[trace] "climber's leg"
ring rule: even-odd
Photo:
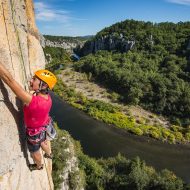
[[[41,143],[41,147],[45,153],[47,159],[48,158],[52,158],[51,153],[51,145],[50,141],[46,140]]]
[[[32,167],[36,164],[35,168],[38,169],[42,168],[42,158],[40,150],[41,145],[41,141],[44,141],[45,139],[45,132],[40,132],[42,133],[32,136],[28,136],[27,139],[27,143],[30,154],[31,152],[31,156],[33,159],[35,164],[30,164],[29,167],[31,170],[34,170],[34,167]],[[39,142],[35,142],[36,138],[38,140],[39,138]]]
[[[42,165],[41,161],[42,163],[42,157],[40,151],[40,144],[32,144],[29,142],[27,142],[28,148],[31,154],[31,158],[32,157],[34,162],[37,166],[37,168],[40,168]]]
[[[35,164],[36,162],[37,168],[41,168],[42,166],[42,162],[41,164],[42,157],[39,149],[38,151],[31,153],[31,157],[33,158],[34,162]]]

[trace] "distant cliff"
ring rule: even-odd
[[[80,47],[82,48],[78,50],[78,54],[83,56],[88,55],[88,54],[97,52],[99,50],[106,50],[110,51],[113,50],[117,50],[122,52],[126,52],[134,47],[135,43],[135,40],[127,40],[121,33],[119,36],[109,35],[102,36],[94,39],[95,40],[90,40],[85,43],[83,47]]]
[[[77,48],[81,48],[83,46],[87,39],[91,38],[91,36],[77,37],[58,36],[42,35],[41,36],[41,45],[44,47],[59,47],[65,49],[67,52],[72,53],[73,53],[73,50]]]

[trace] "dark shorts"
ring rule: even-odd
[[[39,150],[41,146],[41,143],[45,141],[46,139],[46,131],[41,131],[40,133],[35,135],[31,137],[32,136],[27,135],[27,145],[30,153],[33,153]],[[36,143],[35,144],[30,142],[28,139],[29,138],[33,138],[31,139],[35,140],[40,138],[40,141]]]

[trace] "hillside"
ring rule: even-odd
[[[148,125],[160,125],[167,128],[170,125],[166,118],[160,117],[152,113],[145,110],[138,106],[131,106],[124,104],[121,103],[118,99],[119,95],[105,88],[104,87],[89,80],[89,76],[83,73],[75,72],[77,71],[72,70],[72,68],[65,68],[61,73],[60,77],[67,86],[67,87],[75,90],[76,92],[81,94],[88,99],[99,100],[103,102],[109,103],[117,107],[121,107],[123,113],[130,116],[134,117],[136,121],[143,121]]]
[[[189,83],[190,79],[190,71],[189,67],[190,59],[190,23],[188,22],[173,24],[175,23],[163,23],[155,24],[148,22],[129,20],[115,24],[99,32],[93,39],[86,42],[84,46],[80,51],[81,55],[86,55],[75,66],[76,70],[82,72],[91,73],[92,77],[101,84],[121,95],[120,99],[128,104],[135,105],[139,105],[146,109],[169,118],[172,123],[175,124],[188,127],[190,123],[189,117],[190,107],[190,87]]]
[[[174,126],[168,131],[168,122],[163,118],[145,110],[138,106],[130,106],[125,103],[121,103],[122,97],[109,89],[103,88],[101,84],[96,82],[94,73],[89,72],[83,73],[76,72],[72,70],[72,63],[79,71],[83,71],[81,65],[86,61],[86,67],[88,67],[88,63],[96,65],[96,59],[102,65],[107,62],[109,65],[111,60],[115,60],[114,64],[118,64],[118,60],[122,60],[122,56],[127,56],[124,54],[102,51],[97,52],[97,54],[84,57],[78,62],[71,62],[67,60],[67,55],[59,53],[62,51],[52,47],[51,49],[44,49],[44,52],[50,54],[53,59],[49,62],[50,67],[53,62],[56,64],[56,60],[58,57],[62,60],[58,60],[58,65],[63,63],[70,68],[63,69],[53,68],[54,72],[58,74],[59,78],[64,81],[65,85],[59,81],[54,91],[75,107],[84,111],[96,119],[102,120],[110,124],[120,123],[125,125],[123,129],[127,129],[127,124],[135,123],[135,126],[129,126],[131,132],[137,135],[146,135],[158,139],[159,134],[161,140],[171,143],[189,142],[189,133],[178,126]],[[129,177],[126,169],[123,173],[120,169],[122,167],[126,168],[126,164],[131,162],[120,156],[105,160],[106,159],[96,160],[84,155],[79,155],[79,164],[84,170],[86,174],[86,188],[89,189],[95,188],[96,189],[102,188],[103,189],[114,189],[123,187],[133,189],[137,189],[137,184],[143,188],[146,186],[147,189],[155,188],[170,189],[186,189],[174,175],[165,171],[157,178],[151,167],[147,176],[146,169],[143,164],[137,169],[136,161],[132,168],[136,171],[132,177],[130,171]],[[122,111],[128,117],[131,122],[125,123],[123,121],[124,115],[119,113],[120,109],[115,108],[117,107],[124,108]],[[112,163],[115,171],[117,162],[119,162],[119,171],[110,175],[112,171]],[[137,183],[146,177],[146,185]],[[113,182],[116,178],[121,180]],[[129,183],[123,184],[124,183],[129,179]],[[138,170],[143,166],[142,171]],[[149,173],[152,178],[149,178]],[[133,186],[130,186],[132,181]],[[112,107],[113,104],[116,107]],[[114,115],[114,118],[110,117]],[[184,134],[181,134],[183,130]],[[145,127],[145,129],[140,127]],[[110,166],[111,172],[109,169]]]

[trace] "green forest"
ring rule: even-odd
[[[168,22],[156,24],[149,22],[126,20],[126,21],[115,24],[100,31],[91,41],[95,41],[104,36],[110,36],[110,38],[121,38],[122,33],[122,38],[135,41],[135,44],[133,48],[127,52],[122,52],[120,45],[113,51],[100,50],[92,54],[82,57],[80,61],[75,65],[75,69],[81,72],[85,72],[92,75],[93,79],[104,85],[108,88],[120,94],[120,100],[132,105],[139,105],[146,109],[167,117],[174,124],[186,127],[190,126],[190,120],[189,116],[190,110],[190,39],[190,22],[186,22],[172,23]]]

